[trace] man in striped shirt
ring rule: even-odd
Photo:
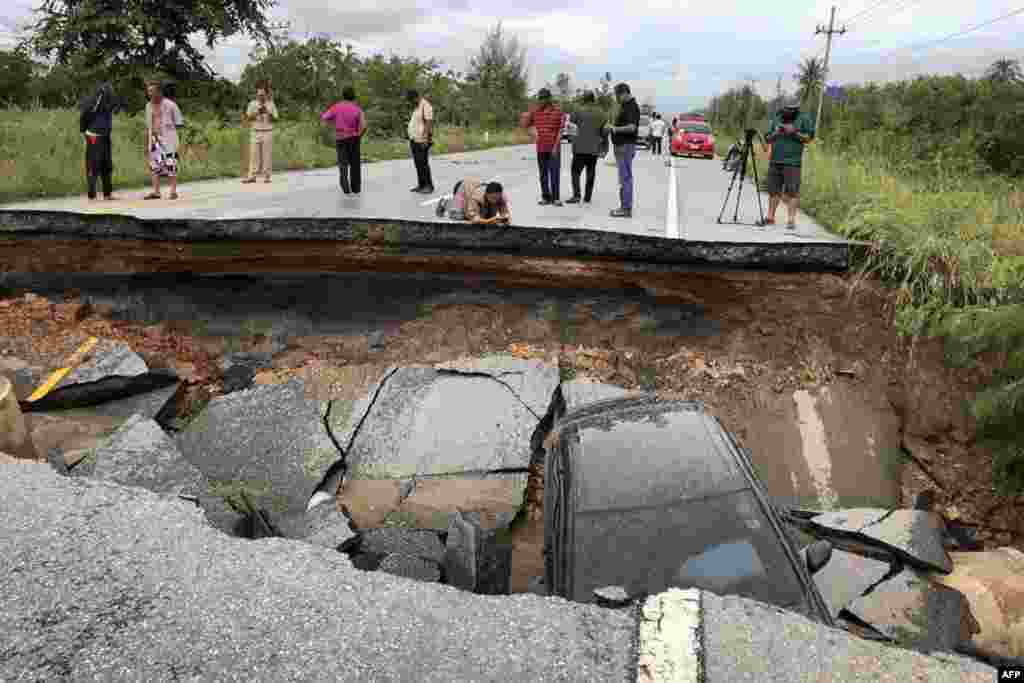
[[[565,117],[558,104],[553,102],[550,90],[543,87],[538,93],[539,108],[525,117],[526,127],[536,127],[536,146],[542,196],[540,205],[562,206],[560,199],[560,160],[561,132],[565,121]]]

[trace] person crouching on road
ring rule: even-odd
[[[468,221],[474,224],[508,224],[511,217],[509,203],[501,183],[492,181],[485,184],[475,177],[467,177],[454,185],[450,206],[444,198],[437,212],[442,215],[447,208],[449,218]]]
[[[181,111],[176,103],[164,95],[159,81],[147,81],[147,93],[150,99],[145,108],[146,129],[146,141],[144,145],[144,154],[152,176],[152,192],[146,195],[144,199],[161,199],[160,191],[161,177],[168,177],[170,184],[169,199],[177,199],[178,141],[178,128],[185,126]]]
[[[107,201],[114,199],[112,185],[112,145],[111,141],[113,114],[119,107],[111,83],[105,82],[100,85],[93,96],[85,99],[80,105],[80,130],[86,141],[85,159],[88,199],[96,200],[97,182],[101,178],[104,197]]]
[[[582,196],[582,201],[587,204],[591,203],[596,175],[597,159],[607,153],[607,137],[602,130],[605,120],[604,114],[596,105],[596,99],[593,91],[586,91],[583,95],[583,106],[571,116],[577,127],[577,134],[573,142],[573,155],[571,169],[571,177],[573,196],[566,203],[575,204],[581,201],[580,183],[582,172],[586,169],[586,179],[585,192]]]
[[[361,140],[367,131],[365,116],[360,106],[355,102],[356,96],[354,88],[347,86],[342,90],[342,99],[321,115],[321,123],[333,121],[335,126],[335,136],[340,185],[343,193],[359,195],[361,191]]]
[[[539,205],[563,206],[560,200],[561,134],[566,119],[558,104],[553,102],[550,90],[542,87],[538,92],[539,108],[523,118],[526,127],[534,127],[536,131],[536,149],[542,196]]]
[[[242,181],[246,183],[254,183],[258,175],[263,175],[265,183],[271,183],[272,165],[272,143],[273,121],[278,118],[278,112],[272,99],[269,95],[269,87],[265,84],[261,84],[256,90],[256,99],[249,103],[246,112],[246,118],[252,122],[250,161],[249,175]]]
[[[614,92],[618,105],[613,125],[605,127],[612,134],[612,143],[617,166],[620,189],[620,208],[610,212],[611,217],[632,217],[633,199],[633,175],[632,170],[636,147],[640,120],[640,112],[639,107],[627,84],[620,83],[615,87]]]
[[[776,212],[781,201],[785,203],[787,208],[787,229],[794,229],[798,208],[801,179],[802,156],[805,145],[813,139],[815,131],[813,122],[808,115],[801,112],[799,100],[791,97],[784,104],[777,115],[771,121],[765,140],[771,145],[767,182],[769,197],[768,215],[765,222],[774,225]]]

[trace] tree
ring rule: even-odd
[[[506,36],[500,22],[486,36],[477,54],[470,61],[470,69],[467,75],[464,93],[472,99],[471,108],[478,117],[487,114],[499,124],[513,124],[526,102],[528,79],[527,74],[526,51],[515,36]]]
[[[75,59],[81,67],[116,78],[139,77],[155,72],[183,81],[190,79],[211,79],[213,75],[201,52],[191,45],[190,37],[197,34],[202,36],[207,47],[211,49],[218,40],[242,33],[261,41],[269,41],[272,35],[264,14],[274,0],[175,0],[171,2],[138,2],[134,0],[44,0],[36,12],[39,19],[31,28],[33,33],[26,43],[37,55],[56,58],[58,64],[67,65]]]
[[[243,91],[252,93],[258,81],[265,79],[270,81],[276,104],[285,111],[298,109],[306,111],[320,109],[340,98],[342,87],[355,84],[359,61],[350,45],[343,46],[326,38],[316,37],[303,42],[289,40],[280,43],[257,47],[249,56],[254,61],[244,69],[240,82]]]
[[[565,100],[571,97],[572,94],[571,81],[569,74],[562,72],[556,75],[555,90],[558,98]]]
[[[1020,61],[1016,59],[998,59],[988,69],[986,73],[986,78],[997,83],[1019,83],[1024,82],[1024,74],[1022,71]]]
[[[10,51],[0,51],[0,104],[7,106],[14,105],[24,106],[28,104],[31,94],[30,85],[37,66],[25,49],[18,49]]]
[[[824,61],[816,57],[812,57],[804,60],[804,62],[798,66],[798,72],[794,77],[798,84],[798,95],[802,103],[811,102],[813,97],[817,96],[820,89],[824,84]]]

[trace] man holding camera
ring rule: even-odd
[[[808,115],[801,112],[799,100],[795,98],[788,98],[770,124],[766,139],[771,146],[768,174],[766,178],[769,196],[769,206],[766,224],[774,224],[776,212],[781,201],[787,206],[787,229],[794,229],[798,206],[801,178],[802,156],[804,148],[814,137],[815,131],[813,122]]]
[[[272,143],[273,123],[278,117],[278,110],[269,95],[269,84],[265,81],[261,81],[256,90],[256,99],[249,103],[246,110],[246,118],[251,124],[250,151],[250,167],[248,176],[241,182],[246,183],[254,183],[257,177],[262,175],[265,183],[271,183],[272,165]]]

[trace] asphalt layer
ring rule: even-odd
[[[244,185],[237,178],[180,184],[178,200],[142,201],[146,190],[119,191],[120,201],[90,201],[83,196],[8,205],[3,210],[42,210],[97,214],[125,214],[146,219],[174,219],[313,218],[346,217],[435,221],[435,200],[466,176],[501,181],[510,200],[514,226],[587,229],[697,241],[744,242],[842,242],[801,213],[795,230],[786,230],[781,210],[775,226],[755,227],[760,216],[751,176],[740,193],[737,179],[722,221],[731,222],[736,214],[736,198],[740,195],[739,221],[745,225],[716,224],[733,174],[724,172],[720,160],[657,156],[639,149],[634,164],[634,213],[631,219],[611,218],[608,213],[619,206],[617,173],[609,158],[599,161],[592,205],[539,206],[540,190],[535,150],[530,145],[434,157],[431,164],[436,194],[425,196],[408,191],[416,184],[412,160],[394,160],[364,164],[362,194],[345,196],[340,190],[336,168],[276,174],[272,183]],[[570,170],[571,152],[568,144],[563,145],[561,192],[563,202],[571,196]],[[764,159],[759,161],[759,174],[767,171]],[[767,211],[767,196],[761,195],[762,208]]]

